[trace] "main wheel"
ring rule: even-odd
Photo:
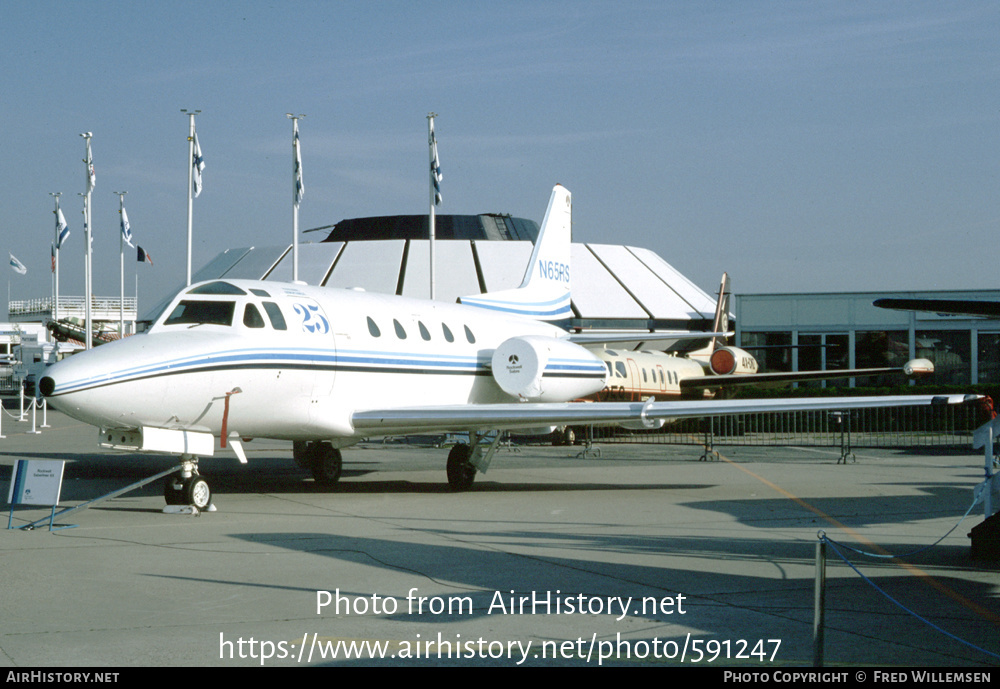
[[[207,481],[200,476],[194,475],[185,481],[183,486],[184,504],[192,505],[201,511],[208,508],[211,503],[211,490]]]
[[[449,453],[447,464],[447,475],[449,484],[452,490],[461,491],[468,490],[474,484],[476,469],[470,462],[471,450],[468,444],[456,444]]]
[[[312,448],[307,441],[293,441],[293,445],[292,449],[293,455],[293,460],[300,469],[309,469],[311,465]]]
[[[336,449],[328,442],[318,442],[313,445],[310,468],[314,479],[317,483],[325,485],[334,485],[339,479],[342,472],[342,456],[340,451]]]

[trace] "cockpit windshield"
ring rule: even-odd
[[[174,309],[168,318],[163,322],[164,326],[187,324],[211,324],[227,326],[231,326],[235,308],[235,302],[229,301],[210,301],[182,300]]]

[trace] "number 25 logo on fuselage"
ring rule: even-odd
[[[293,306],[296,313],[301,317],[302,325],[302,330],[309,333],[324,334],[328,333],[330,329],[328,320],[321,312],[318,305],[301,303],[295,303]]]

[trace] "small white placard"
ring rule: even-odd
[[[54,506],[59,504],[65,460],[16,460],[13,471],[8,500],[10,504],[25,504]]]

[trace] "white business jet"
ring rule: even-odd
[[[486,472],[502,431],[594,423],[620,423],[654,428],[670,418],[767,411],[921,405],[962,401],[963,397],[934,398],[930,396],[719,401],[572,402],[603,389],[608,370],[596,354],[574,340],[592,344],[600,336],[571,334],[553,323],[570,318],[571,194],[556,185],[520,288],[465,298],[454,304],[292,283],[217,279],[182,289],[147,332],[80,353],[50,367],[38,387],[56,409],[99,428],[102,446],[179,454],[183,471],[166,482],[167,503],[208,507],[212,491],[198,472],[198,458],[214,454],[216,438],[246,462],[240,438],[262,437],[292,441],[295,460],[309,465],[317,481],[333,483],[341,474],[341,449],[370,437],[435,432],[468,432],[471,443],[455,445],[447,460],[447,479],[454,489],[469,489],[477,471]],[[602,340],[636,340],[635,333]],[[644,341],[664,335],[643,332]]]

